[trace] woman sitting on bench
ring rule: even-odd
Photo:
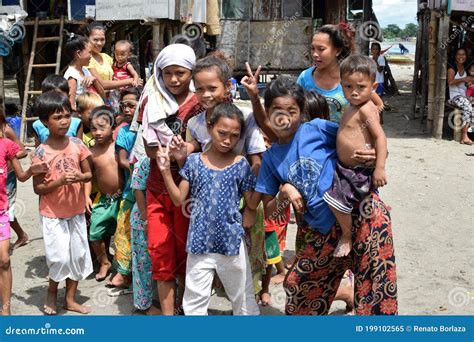
[[[469,138],[467,134],[469,126],[474,126],[474,115],[472,105],[468,98],[466,96],[466,82],[474,82],[474,77],[467,74],[465,67],[465,63],[467,59],[467,54],[465,48],[460,48],[456,51],[455,58],[455,63],[448,68],[447,74],[449,89],[449,99],[448,103],[461,109],[462,113],[462,128],[461,130],[462,134],[460,142],[462,144],[472,145],[473,143]]]

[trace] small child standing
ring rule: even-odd
[[[115,43],[114,54],[115,59],[112,66],[113,72],[113,80],[122,80],[126,79],[133,78],[132,86],[137,87],[139,83],[139,76],[138,74],[129,60],[133,46],[131,42],[127,40],[120,40]]]
[[[68,97],[69,91],[69,87],[68,82],[63,76],[57,75],[48,75],[43,81],[41,85],[42,94],[49,91],[58,91],[63,93]],[[35,147],[38,147],[40,144],[45,142],[49,135],[49,130],[39,119],[34,121],[32,126],[34,134],[35,142]],[[72,117],[70,125],[66,136],[77,137],[82,140],[83,132],[83,128],[80,118]]]
[[[108,260],[107,252],[110,244],[110,240],[116,229],[118,212],[122,196],[123,180],[123,174],[119,167],[118,159],[115,153],[115,146],[112,137],[112,132],[114,124],[114,113],[112,108],[104,105],[94,108],[91,113],[90,120],[91,133],[95,142],[94,146],[90,148],[92,155],[92,161],[95,181],[96,181],[98,192],[93,204],[90,198],[90,183],[86,188],[85,194],[86,198],[88,211],[91,211],[89,237],[95,254],[100,264],[99,271],[95,277],[97,281],[104,281],[112,264]]]
[[[123,91],[122,101],[127,101],[128,105],[123,111],[125,123],[118,131],[115,141],[115,152],[118,159],[118,163],[124,178],[122,196],[119,211],[117,217],[117,225],[114,238],[115,248],[115,252],[113,262],[117,272],[107,283],[107,287],[128,288],[131,284],[131,268],[132,268],[130,215],[135,199],[130,188],[131,175],[133,168],[130,161],[130,154],[136,141],[136,133],[130,130],[130,125],[140,94],[137,88],[131,87]]]
[[[164,149],[159,145],[156,159],[170,197],[176,206],[182,205],[190,194],[189,202],[193,204],[188,235],[187,248],[188,253],[183,308],[186,315],[207,315],[214,275],[217,273],[231,302],[234,315],[259,315],[259,310],[255,300],[249,261],[244,241],[244,230],[242,226],[242,216],[239,211],[240,200],[243,195],[249,208],[255,210],[260,200],[260,195],[252,191],[256,180],[246,159],[240,155],[236,155],[233,150],[239,141],[245,124],[242,112],[232,104],[220,104],[214,108],[207,125],[211,139],[209,148],[204,153],[195,153],[189,156],[180,172],[182,179],[178,187],[175,183],[170,168],[169,148]],[[175,159],[179,160],[186,156],[186,145],[182,143],[173,150]]]
[[[350,104],[346,110],[341,120],[337,135],[337,141],[338,162],[334,175],[332,186],[324,195],[324,199],[328,204],[340,225],[342,230],[342,235],[334,252],[334,256],[341,257],[348,255],[352,248],[352,214],[353,206],[368,196],[374,187],[380,187],[387,184],[387,178],[385,172],[385,163],[387,155],[387,139],[380,124],[378,111],[376,106],[370,99],[372,91],[377,85],[375,78],[377,67],[371,58],[359,55],[352,55],[343,60],[340,66],[341,80],[344,93]],[[356,150],[363,148],[371,148],[374,146],[377,156],[375,168],[358,164],[353,157]]]
[[[379,43],[375,42],[371,44],[371,56],[375,63],[377,68],[376,72],[375,83],[376,81],[376,86],[375,90],[378,95],[382,96],[384,89],[384,69],[386,65],[385,58],[381,53],[381,47]]]
[[[82,140],[86,147],[91,148],[95,143],[90,130],[90,118],[92,110],[100,106],[104,106],[104,102],[98,94],[89,92],[85,92],[77,97],[77,110],[79,118],[81,119],[83,131]]]
[[[10,238],[11,234],[10,229],[9,204],[7,193],[7,173],[8,163],[10,163],[14,173],[20,182],[24,182],[31,177],[33,173],[38,174],[46,171],[48,166],[44,163],[33,165],[24,172],[16,155],[20,152],[20,146],[5,136],[3,126],[0,132],[0,293],[2,301],[2,308],[0,315],[11,315],[10,303],[12,288],[12,275],[10,259]],[[3,112],[0,115],[3,119]]]
[[[72,33],[69,33],[64,49],[66,55],[71,61],[63,77],[67,80],[69,87],[69,98],[72,110],[76,111],[76,100],[78,96],[87,91],[97,92],[103,99],[106,98],[104,89],[98,80],[90,74],[89,70],[86,68],[89,64],[91,57],[91,47],[87,38],[83,36]]]
[[[57,314],[57,298],[59,282],[66,280],[66,295],[64,305],[64,309],[86,314],[91,311],[90,307],[77,303],[75,298],[79,280],[84,280],[92,271],[92,263],[87,238],[87,231],[85,217],[85,201],[83,183],[90,181],[92,176],[89,163],[87,159],[90,155],[89,150],[85,147],[80,139],[66,136],[71,120],[71,107],[67,96],[59,92],[51,91],[40,95],[36,101],[36,111],[42,121],[48,128],[50,132],[48,139],[35,150],[32,161],[34,165],[45,162],[49,165],[47,174],[34,176],[33,185],[35,193],[40,195],[40,201],[39,208],[44,240],[46,260],[49,270],[49,285],[44,310],[45,314],[50,315]]]

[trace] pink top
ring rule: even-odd
[[[128,124],[127,122],[122,122],[121,124],[114,129],[113,134],[113,140],[115,141],[119,132],[121,128]]]
[[[474,84],[472,85],[471,85],[467,88],[466,93],[466,97],[474,97]]]
[[[34,153],[32,164],[36,164],[42,161],[46,161],[48,165],[49,171],[45,174],[44,181],[46,183],[51,182],[60,178],[67,172],[81,172],[81,162],[91,155],[90,151],[85,146],[80,139],[73,137],[69,137],[69,142],[65,149],[61,151],[55,150],[45,143],[38,146]],[[83,184],[78,182],[73,184],[60,186],[51,192],[41,196],[39,210],[41,215],[52,218],[68,218],[85,213],[85,200],[83,188]]]
[[[20,151],[20,147],[12,141],[6,138],[0,138],[0,214],[5,214],[8,210],[9,206],[7,194],[7,188],[8,162],[16,157],[16,154]]]

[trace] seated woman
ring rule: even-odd
[[[461,109],[462,113],[462,128],[461,132],[462,134],[460,142],[462,144],[472,145],[473,142],[469,138],[467,134],[469,127],[474,125],[474,116],[472,104],[466,96],[466,83],[474,81],[474,77],[468,75],[465,68],[465,64],[467,59],[467,54],[465,48],[459,48],[455,54],[455,63],[448,68],[447,75],[449,90],[449,103]]]

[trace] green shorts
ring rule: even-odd
[[[104,195],[98,194],[93,205],[90,220],[89,240],[92,241],[102,240],[106,237],[110,237],[115,234],[119,209],[122,196],[121,194],[112,195]]]
[[[277,236],[276,231],[271,231],[273,232],[265,232],[265,248],[267,259],[267,265],[273,265],[279,263],[282,259],[280,252],[279,242]]]

